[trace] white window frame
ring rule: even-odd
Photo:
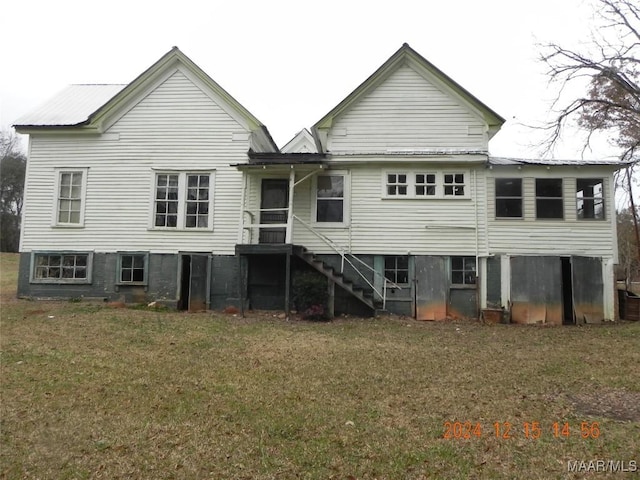
[[[452,198],[469,198],[469,176],[467,172],[456,171],[452,170],[453,171],[446,171],[442,172],[442,192],[443,198],[451,199]],[[463,186],[463,195],[451,194],[446,194],[446,186],[452,186],[454,189],[459,186]],[[456,182],[455,177],[459,175],[463,175],[463,183]],[[453,182],[449,183],[445,183],[446,181],[446,176],[453,176]]]
[[[343,228],[348,227],[349,223],[351,187],[350,186],[350,175],[348,171],[344,170],[325,170],[318,174],[313,176],[312,187],[313,190],[312,195],[313,200],[311,207],[311,213],[312,225],[320,228],[324,227],[329,228]],[[343,176],[343,222],[317,222],[317,203],[318,199],[317,194],[317,180],[319,176]]]
[[[147,286],[149,278],[149,252],[131,251],[133,252],[126,251],[118,252],[116,275],[116,285],[121,286]],[[144,261],[143,268],[144,269],[142,281],[122,281],[122,261],[124,256],[142,256]]]
[[[152,171],[151,180],[151,193],[149,219],[149,229],[153,230],[172,231],[201,232],[213,231],[213,217],[215,185],[215,170],[175,170],[161,169]],[[160,175],[178,175],[178,201],[177,222],[176,227],[158,226],[155,225],[156,206],[156,197],[157,177]],[[207,227],[186,227],[188,186],[187,177],[191,175],[209,175],[209,191],[207,221]]]
[[[421,169],[389,169],[382,172],[382,182],[381,194],[383,199],[396,200],[405,200],[409,199],[414,200],[452,200],[471,199],[470,170],[451,170],[441,171]],[[464,195],[444,195],[445,187],[444,182],[445,176],[450,174],[455,175],[464,175]],[[404,175],[407,174],[407,195],[388,194],[388,175]],[[417,183],[417,175],[435,175],[435,184],[427,183]],[[433,195],[421,194],[417,194],[416,189],[419,186],[425,186],[425,191],[428,186],[435,186],[435,192]]]
[[[606,204],[605,197],[605,177],[578,177],[576,180],[576,218],[580,221],[603,221],[607,220]],[[589,197],[579,195],[578,182],[583,181],[599,181],[602,186],[602,191],[599,197],[595,193]],[[584,203],[589,202],[587,201],[593,202],[594,212],[595,214],[595,206],[599,199],[600,200],[602,215],[600,216],[592,216],[590,217],[580,216],[580,203],[583,202],[583,210],[584,208]]]
[[[30,261],[30,283],[39,284],[92,284],[93,252],[89,251],[32,251]],[[80,255],[87,256],[86,269],[86,274],[85,278],[72,279],[66,278],[36,278],[36,261],[38,256],[70,256],[72,255],[76,256]]]
[[[78,168],[62,167],[54,169],[55,174],[53,207],[52,216],[52,227],[71,228],[84,228],[85,224],[86,196],[86,190],[88,171],[87,167]],[[59,222],[60,192],[62,181],[61,181],[63,174],[76,174],[78,173],[82,175],[81,193],[79,199],[80,201],[79,222],[75,223],[71,222]]]
[[[450,280],[451,286],[458,287],[458,288],[462,287],[477,288],[478,278],[477,266],[477,261],[476,257],[468,255],[454,255],[449,258]],[[462,283],[458,283],[454,282],[454,273],[462,273]],[[454,269],[453,262],[454,264],[454,259],[459,259],[462,263],[462,268],[458,268]],[[473,273],[473,282],[467,282],[468,275]],[[473,267],[472,269],[467,269],[466,266],[469,260]]]

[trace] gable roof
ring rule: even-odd
[[[127,111],[131,103],[168,72],[180,66],[184,67],[206,89],[213,95],[224,110],[248,130],[260,137],[258,143],[270,151],[278,151],[277,146],[265,126],[207,74],[175,46],[155,63],[127,85],[72,85],[32,112],[18,119],[14,126],[20,133],[27,133],[31,130],[37,130],[55,128],[83,128],[100,132],[116,117]]]
[[[317,153],[317,149],[314,138],[306,128],[297,133],[286,145],[281,148],[281,153]]]
[[[438,68],[414,50],[405,42],[401,48],[397,51],[380,67],[341,102],[314,125],[312,130],[318,145],[318,149],[322,151],[321,136],[317,134],[320,129],[327,129],[332,126],[334,119],[349,109],[368,93],[374,89],[394,72],[408,62],[415,67],[418,72],[433,79],[468,106],[480,114],[489,127],[490,137],[498,131],[505,119],[478,99]]]

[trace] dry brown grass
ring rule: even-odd
[[[85,302],[30,302],[15,299],[16,256],[1,255],[1,332],[0,477],[9,479],[28,478],[195,478],[342,478],[584,478],[585,473],[567,474],[567,461],[601,459],[640,462],[640,367],[640,324],[548,328],[462,323],[423,323],[401,318],[341,319],[329,323],[287,322],[266,314],[246,318],[216,313],[188,314],[137,309],[113,309]],[[465,439],[443,439],[445,421],[467,421],[483,425],[482,436]],[[594,440],[580,437],[580,422],[599,422],[600,436]],[[514,424],[511,439],[495,438],[493,422]],[[539,422],[543,430],[539,439],[525,439],[523,423]],[[570,436],[557,438],[552,434],[552,422],[570,423]],[[620,477],[611,473],[598,473],[597,478]]]

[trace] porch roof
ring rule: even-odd
[[[249,159],[249,163],[242,163],[232,164],[230,165],[241,170],[256,169],[266,169],[270,167],[277,168],[287,167],[291,168],[308,166],[321,169],[327,166],[325,153],[309,153],[311,152],[297,153],[267,152],[255,152],[251,149],[248,153]]]

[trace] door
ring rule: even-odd
[[[564,315],[563,306],[562,269],[562,262],[560,257],[534,256],[518,256],[510,258],[511,270],[511,322],[523,324],[536,323],[562,324]]]
[[[288,179],[262,179],[261,189],[260,224],[278,224],[282,225],[287,223],[289,198],[289,183]],[[280,244],[285,242],[286,234],[286,227],[282,227],[266,228],[261,226],[259,234],[259,243],[266,244]]]
[[[209,278],[210,268],[210,256],[207,254],[183,254],[181,257],[181,294],[179,304],[180,309],[192,312],[204,311],[208,309],[210,284]]]
[[[446,318],[447,314],[447,300],[448,278],[445,257],[429,256],[416,256],[415,261],[416,289],[416,319],[421,320],[441,320]]]
[[[576,256],[571,256],[571,272],[574,314],[577,323],[585,323],[600,322],[604,319],[603,284],[602,262],[600,258]]]

